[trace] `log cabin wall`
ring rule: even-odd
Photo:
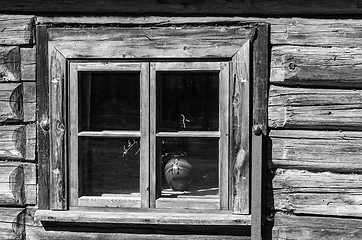
[[[33,208],[37,205],[36,189],[37,185],[36,118],[36,103],[35,44],[34,37],[35,25],[39,23],[67,27],[108,24],[116,26],[120,22],[138,25],[152,22],[156,25],[166,22],[212,22],[216,23],[257,22],[270,22],[271,44],[269,106],[269,127],[266,190],[266,223],[262,234],[268,239],[362,239],[362,192],[360,184],[362,180],[362,46],[362,20],[355,18],[361,12],[359,3],[347,3],[340,1],[320,1],[306,5],[304,0],[291,4],[292,1],[258,1],[254,4],[249,2],[237,9],[233,1],[215,1],[217,12],[186,1],[182,7],[163,0],[161,5],[156,3],[130,4],[115,12],[113,4],[117,6],[116,1],[108,1],[100,5],[78,0],[73,9],[68,6],[74,3],[63,1],[58,4],[34,0],[28,1],[22,5],[5,0],[2,4],[0,19],[0,209],[0,239],[44,239],[56,237],[60,239],[85,239],[97,236],[118,239],[114,234],[47,232],[32,223]],[[148,14],[156,11],[160,17],[107,17],[108,14]],[[72,17],[44,17],[42,14],[68,12]],[[94,14],[98,8],[102,10],[99,17],[79,17],[76,13]],[[215,17],[164,17],[171,14],[180,15],[212,15]],[[239,17],[252,14],[254,17]],[[37,15],[17,15],[30,13]],[[234,15],[226,17],[216,15]]]

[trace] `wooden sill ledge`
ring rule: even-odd
[[[234,215],[229,211],[213,211],[181,210],[153,209],[122,209],[88,210],[78,209],[76,210],[63,211],[41,210],[37,210],[35,213],[35,221],[45,222],[90,223],[125,224],[154,224],[177,225],[213,225],[218,226],[222,225],[226,226],[241,225],[247,226],[251,224],[251,219],[250,215]]]

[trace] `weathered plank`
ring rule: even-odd
[[[269,198],[273,199],[268,202],[269,208],[291,212],[298,214],[303,214],[326,215],[339,216],[362,217],[362,197],[360,183],[362,179],[362,175],[352,174],[339,174],[327,172],[323,172],[315,173],[306,171],[278,169],[272,181],[272,188],[269,189]]]
[[[49,73],[48,64],[48,53],[47,28],[41,24],[36,27],[36,65],[37,63],[36,69],[37,107],[38,111],[37,116],[37,154],[39,167],[38,170],[38,186],[39,190],[38,205],[39,209],[49,209],[49,186],[50,176],[49,169],[50,147],[50,141],[49,126],[50,122],[49,117],[49,81],[48,77]]]
[[[0,206],[21,206],[27,204],[36,204],[36,165],[32,163],[28,163],[4,162],[0,162]]]
[[[251,205],[251,233],[252,239],[262,239],[262,231],[264,208],[263,204],[264,198],[263,188],[264,174],[263,166],[265,162],[265,153],[266,147],[263,143],[264,138],[267,136],[268,124],[268,101],[269,65],[270,26],[267,24],[260,24],[257,28],[254,36],[251,37],[253,42],[253,72],[252,101],[252,127],[253,131],[251,139],[251,200],[252,198]]]
[[[66,189],[66,169],[65,165],[66,147],[66,130],[67,128],[65,118],[66,120],[65,101],[65,93],[66,59],[54,48],[48,48],[49,64],[49,75],[50,83],[49,81],[50,107],[50,159],[49,163],[50,171],[50,187],[53,191],[50,191],[50,209],[55,210],[64,210],[67,208]]]
[[[31,0],[24,2],[20,0],[11,1],[9,0],[3,0],[3,12],[40,13],[93,13],[98,14],[102,13],[113,14],[179,14],[226,15],[284,15],[316,15],[318,16],[331,14],[336,15],[361,14],[360,2],[352,0],[348,0],[341,2],[336,0],[330,1],[326,0],[306,2],[302,0],[296,0],[292,2],[285,0],[271,0],[267,1],[259,0],[241,2],[237,1],[216,0],[208,1],[183,1],[179,0],[167,1],[148,1],[144,0],[134,1],[129,0],[120,2],[115,0],[103,1],[98,1],[94,0],[88,1],[83,0],[74,3],[70,0],[59,0],[51,2],[36,0]]]
[[[230,90],[231,90],[232,114],[231,121],[231,144],[230,148],[232,152],[231,154],[232,178],[232,209],[234,214],[249,214],[250,208],[250,203],[249,199],[250,193],[250,161],[249,157],[250,153],[250,148],[249,143],[250,135],[249,131],[250,127],[250,70],[251,58],[250,45],[250,41],[247,41],[243,46],[233,57],[231,63],[231,71],[230,76],[232,80]]]
[[[23,239],[25,236],[25,209],[21,208],[0,208],[0,239],[5,240]]]
[[[269,109],[269,126],[273,128],[298,128],[309,129],[360,130],[362,126],[362,90],[348,90],[326,89],[296,88],[270,86]]]
[[[95,58],[168,58],[176,57],[179,58],[213,58],[217,57],[221,58],[225,57],[230,58],[241,47],[251,31],[243,27],[238,26],[228,27],[223,26],[219,27],[206,27],[174,27],[152,28],[125,28],[119,29],[113,28],[109,28],[102,30],[85,28],[81,30],[77,29],[49,29],[49,38],[56,49],[57,49],[67,58],[78,58],[82,57]]]
[[[35,81],[36,79],[36,48],[34,47],[32,48],[20,48],[21,64],[21,80],[24,81]]]
[[[5,45],[23,45],[32,44],[33,42],[34,16],[26,15],[0,15],[0,44]]]
[[[347,87],[362,88],[362,48],[331,48],[313,47],[291,46],[276,46],[272,48],[271,71],[270,81],[274,84],[290,85],[301,85],[306,86],[310,85],[319,86]]]
[[[20,79],[20,54],[19,47],[0,47],[0,82],[15,81],[19,81]],[[0,35],[0,40],[1,38],[1,33]]]
[[[269,160],[272,168],[305,169],[303,170],[318,171],[344,172],[347,173],[362,173],[361,159],[362,157],[362,132],[329,131],[287,130],[272,130],[269,134],[270,138],[269,147]]]
[[[23,103],[22,101],[23,109],[23,117],[22,121],[25,122],[34,122],[36,119],[36,109],[37,105],[36,98],[36,82],[24,82],[22,83],[23,87]]]
[[[0,159],[5,160],[13,159],[14,160],[34,160],[35,158],[36,131],[36,127],[35,124],[31,124],[27,125],[16,125],[0,126]]]
[[[319,239],[323,240],[338,239],[362,239],[362,226],[361,228],[362,220],[360,219],[343,218],[331,217],[303,216],[298,216],[282,213],[278,213],[271,217],[272,222],[268,224],[269,230],[263,232],[266,238],[281,239]]]

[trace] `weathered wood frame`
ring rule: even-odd
[[[154,40],[151,45],[142,39],[139,42],[136,36],[143,36],[138,28],[133,36],[129,30],[106,29],[110,35],[120,32],[125,41],[95,41],[88,36],[96,38],[105,36],[97,34],[97,28],[78,33],[76,29],[51,29],[41,25],[37,27],[37,68],[38,86],[46,91],[38,91],[39,108],[38,117],[38,122],[44,132],[43,137],[39,135],[39,161],[40,165],[39,178],[39,187],[40,209],[51,209],[64,210],[68,209],[67,203],[66,180],[66,141],[64,131],[65,127],[66,106],[63,101],[67,94],[62,84],[69,69],[68,62],[73,60],[98,58],[134,60],[168,58],[189,59],[230,59],[230,80],[234,79],[235,68],[232,66],[243,66],[247,68],[247,64],[238,64],[239,61],[249,61],[250,69],[249,86],[244,83],[242,89],[247,92],[253,82],[253,92],[249,98],[249,107],[243,110],[244,114],[253,112],[253,116],[249,115],[248,119],[253,119],[253,123],[261,126],[263,137],[266,136],[267,97],[269,49],[268,24],[253,24],[246,28],[242,26],[236,27],[244,30],[235,32],[219,31],[217,27],[203,27],[196,29],[198,41],[192,38],[182,38],[195,30],[187,29],[168,29],[167,33],[158,37],[148,28],[146,32],[148,41]],[[247,201],[240,204],[233,212],[241,214],[252,214],[252,234],[257,240],[261,235],[262,213],[262,167],[264,147],[254,145],[255,153],[251,155],[252,171],[252,189],[248,183],[246,189],[251,191],[252,206],[250,211],[249,205],[250,193]],[[238,60],[239,53],[245,50],[245,43],[249,44],[249,58]],[[230,174],[230,192],[235,186],[234,177],[242,177],[239,171],[239,176],[235,176],[235,170],[229,167],[234,174]],[[137,42],[138,44],[135,49],[123,50]],[[47,105],[48,99],[47,89],[50,89],[50,106]],[[250,135],[244,135],[245,142],[250,142]],[[211,32],[213,39],[203,38],[203,33],[206,37]],[[162,51],[156,47],[160,43],[164,47]],[[174,42],[175,37],[180,38],[180,42]],[[148,47],[149,52],[145,52],[143,46]],[[259,144],[263,144],[263,141],[252,141]],[[229,89],[234,89],[232,81]],[[41,219],[42,212],[37,212]],[[246,178],[250,175],[244,171]],[[45,66],[49,65],[49,73]],[[55,191],[49,192],[49,187]],[[236,199],[232,197],[231,203]],[[54,96],[59,96],[55,101]],[[255,134],[261,132],[257,130]],[[234,101],[231,97],[230,102]],[[251,129],[251,125],[247,129]]]
[[[228,94],[229,90],[229,62],[152,62],[150,68],[150,108],[150,147],[150,197],[151,195],[150,203],[151,207],[164,208],[171,208],[175,206],[182,208],[190,207],[195,208],[203,208],[228,209],[229,196],[228,192],[229,181],[228,177],[229,161],[229,139],[228,135],[229,131],[229,124],[227,120],[229,116],[229,98]],[[158,159],[156,145],[156,137],[192,137],[219,138],[219,198],[216,202],[211,199],[199,199],[187,198],[182,201],[175,199],[163,199],[157,197],[157,167]],[[190,131],[168,132],[157,132],[156,125],[156,114],[157,110],[156,93],[156,75],[157,71],[215,71],[219,72],[219,131]]]
[[[147,190],[148,186],[149,152],[149,125],[148,120],[149,110],[148,93],[149,63],[145,62],[138,63],[134,62],[130,63],[108,62],[99,61],[93,62],[87,62],[71,61],[69,64],[69,77],[68,81],[69,85],[69,102],[68,106],[69,110],[69,158],[68,162],[70,175],[69,179],[70,197],[69,202],[71,207],[82,206],[87,206],[91,201],[93,206],[108,206],[117,205],[117,207],[148,207],[149,190]],[[78,150],[78,137],[101,137],[140,138],[140,173],[140,197],[134,197],[126,196],[116,199],[107,199],[100,197],[95,197],[91,196],[83,197],[78,196],[79,189]],[[88,71],[94,72],[99,71],[116,71],[139,72],[140,76],[140,122],[140,130],[136,131],[82,131],[79,127],[79,117],[78,112],[79,107],[78,92],[78,77],[80,72],[86,72]]]

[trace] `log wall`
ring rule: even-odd
[[[0,15],[0,58],[0,231],[0,239],[21,239],[26,237],[24,231],[28,228],[27,239],[45,239],[55,237],[63,237],[67,239],[82,237],[89,238],[97,236],[92,233],[67,235],[54,231],[47,231],[34,223],[31,214],[26,218],[28,227],[24,228],[25,208],[37,204],[36,185],[37,164],[36,153],[36,84],[34,28],[36,23],[55,25],[59,27],[89,25],[98,27],[102,24],[136,26],[156,26],[166,24],[205,23],[219,25],[241,24],[247,22],[268,22],[271,26],[270,84],[268,113],[270,130],[268,144],[266,194],[266,206],[267,219],[263,233],[266,238],[281,239],[360,239],[362,235],[361,221],[362,213],[362,193],[360,185],[362,178],[361,162],[362,158],[362,46],[362,20],[354,19],[262,18],[220,17],[180,17],[176,18],[160,17],[47,17],[24,15]],[[339,13],[338,9],[345,14],[359,13],[359,8],[344,3],[342,8],[337,2],[326,10],[324,14]],[[290,7],[290,14],[303,13],[317,13],[316,6],[312,4],[304,4],[302,8]],[[9,5],[6,0],[3,4],[5,11],[20,11],[19,5]],[[187,13],[176,6],[176,10],[161,8],[160,12]],[[25,11],[34,12],[32,1],[28,1],[24,6]],[[101,233],[98,236],[118,239],[119,235]],[[87,4],[87,8],[81,8],[90,13],[92,4]],[[270,13],[281,14],[277,8],[273,8]],[[224,8],[226,12],[240,11]],[[61,4],[59,8],[52,8],[62,12]],[[256,15],[263,13],[254,9]],[[133,235],[123,235],[132,239]]]

